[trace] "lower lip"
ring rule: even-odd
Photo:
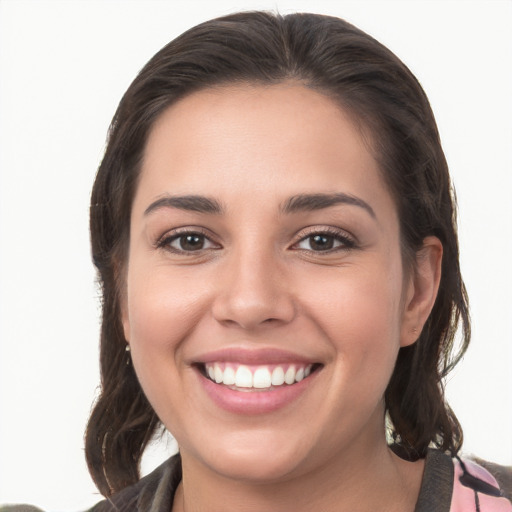
[[[318,369],[309,376],[301,381],[292,385],[285,385],[271,389],[267,391],[260,390],[250,391],[240,391],[234,390],[224,385],[215,383],[198,372],[201,383],[206,392],[216,405],[225,410],[238,414],[254,415],[268,413],[278,410],[290,404],[299,398],[310,386],[318,374]]]

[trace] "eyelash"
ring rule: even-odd
[[[292,247],[296,247],[296,250],[302,250],[308,252],[312,252],[316,254],[329,254],[340,251],[346,251],[357,247],[355,239],[347,233],[336,228],[327,226],[320,228],[314,227],[306,234],[302,233],[301,238]],[[332,243],[339,242],[339,245],[327,249],[315,251],[311,249],[305,249],[297,247],[301,242],[313,239],[315,237],[322,237],[332,239]]]
[[[345,232],[333,227],[326,227],[320,228],[316,227],[310,229],[310,231],[302,234],[301,238],[291,246],[292,249],[305,252],[319,254],[328,254],[340,251],[346,251],[357,247],[355,239]],[[171,234],[167,233],[157,240],[155,246],[159,249],[164,249],[176,254],[185,255],[199,254],[206,250],[217,249],[221,246],[212,240],[206,232],[199,228],[186,228],[176,229]],[[188,250],[181,248],[172,247],[172,243],[188,236],[194,236],[202,239],[203,243],[209,243],[212,247],[201,247],[196,250]],[[332,244],[339,244],[336,246],[318,250],[308,249],[297,247],[303,242],[315,237],[322,237],[325,239],[330,239]]]
[[[210,236],[200,228],[183,228],[175,230],[171,233],[167,233],[157,240],[156,245],[157,248],[166,250],[176,254],[189,254],[200,253],[205,250],[213,249],[219,247],[219,245],[212,241]],[[206,248],[202,247],[196,250],[188,250],[176,248],[171,246],[172,243],[188,236],[194,236],[199,237],[216,247],[208,247]]]

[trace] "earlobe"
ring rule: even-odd
[[[437,237],[429,236],[424,239],[421,249],[416,254],[415,265],[412,271],[406,292],[401,333],[400,346],[408,346],[417,341],[435,303],[440,282],[443,250],[442,244]]]
[[[123,330],[124,337],[127,343],[130,343],[130,324],[128,310],[127,288],[126,277],[126,272],[127,268],[126,264],[122,264],[118,262],[114,265],[115,279],[119,285],[118,292],[118,296],[120,315],[120,319]]]
[[[121,322],[123,330],[124,337],[127,343],[131,342],[130,341],[130,324],[129,317],[127,309],[126,299],[125,299],[121,301],[121,308],[120,306],[121,312]]]
[[[131,342],[130,341],[130,337],[129,335],[130,329],[130,325],[127,316],[126,317],[124,313],[122,315],[122,322],[124,337],[127,343]]]

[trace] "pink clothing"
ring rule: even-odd
[[[460,461],[454,459],[454,476],[453,489],[450,512],[512,512],[512,504],[506,498],[493,496],[480,492],[476,493],[474,489],[466,486],[461,483],[461,478],[465,473]],[[468,460],[462,460],[467,473],[498,489],[499,487],[495,479],[488,471],[477,464]]]

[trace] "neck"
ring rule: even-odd
[[[423,461],[412,463],[404,461],[391,453],[384,440],[362,453],[358,450],[350,449],[335,455],[329,463],[313,468],[307,472],[284,478],[278,482],[250,482],[226,478],[206,467],[199,461],[182,453],[183,478],[175,497],[173,512],[249,512],[293,510],[297,512],[308,512],[313,509],[325,511],[370,511],[379,510],[383,512],[413,511],[417,500],[423,472]]]

